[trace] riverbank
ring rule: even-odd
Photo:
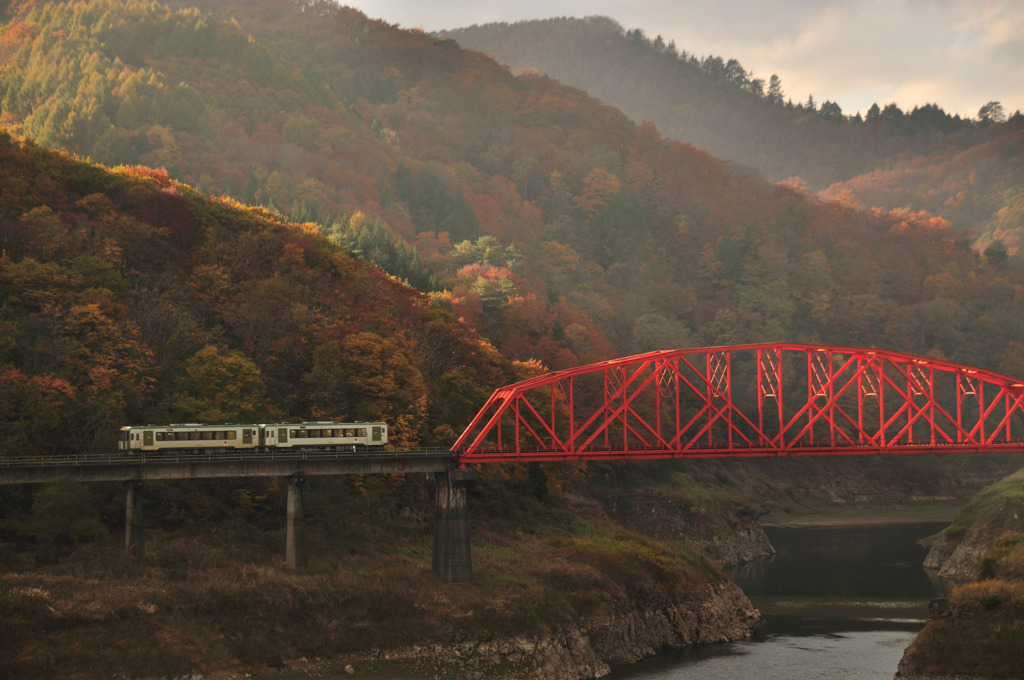
[[[766,621],[755,642],[723,645],[662,655],[661,659],[632,668],[616,669],[615,680],[733,680],[737,678],[765,678],[771,680],[807,680],[826,677],[836,680],[891,680],[904,650],[922,626],[935,590],[920,566],[924,551],[916,539],[933,533],[945,523],[895,523],[867,525],[766,528],[766,532],[778,552],[774,559],[735,570],[732,577],[764,615]]]
[[[747,635],[757,622],[748,600],[709,602],[701,598],[726,582],[721,570],[770,550],[760,526],[839,525],[947,520],[958,503],[953,499],[968,481],[987,477],[1002,459],[972,458],[953,473],[946,458],[925,460],[829,461],[749,461],[590,465],[572,487],[569,467],[495,466],[482,471],[471,493],[474,582],[453,587],[436,582],[430,567],[431,526],[426,485],[401,477],[306,481],[310,567],[299,573],[281,568],[282,529],[272,520],[283,501],[258,485],[235,491],[266,508],[246,521],[193,522],[178,508],[188,487],[169,485],[151,488],[146,557],[138,561],[125,557],[118,533],[94,544],[53,551],[44,546],[4,552],[0,593],[0,676],[67,678],[244,677],[314,678],[324,663],[339,677],[348,667],[368,678],[462,678],[485,672],[494,677],[548,677],[565,680],[597,676],[613,657],[607,650],[626,650],[625,663],[664,648]],[[123,516],[123,489],[100,487],[98,504],[112,517]],[[708,622],[717,619],[737,626],[724,635]],[[548,658],[543,671],[527,658]],[[892,500],[910,486],[909,501]]]
[[[578,680],[603,677],[612,663],[630,663],[665,648],[749,638],[761,618],[739,588],[725,580],[705,558],[627,534],[590,541],[510,541],[503,549],[523,560],[516,575],[495,573],[496,560],[481,556],[476,583],[453,586],[436,582],[426,564],[350,560],[345,570],[315,566],[311,573],[291,573],[278,567],[238,565],[218,554],[216,564],[188,564],[187,576],[161,573],[167,552],[157,544],[153,562],[111,571],[52,569],[0,576],[0,676],[63,678],[301,678],[353,668],[355,677],[460,679],[486,676],[508,680]]]
[[[292,572],[279,563],[283,532],[227,523],[208,527],[205,533],[150,531],[144,558],[128,558],[116,537],[79,547],[56,561],[31,564],[27,553],[0,575],[0,677],[95,678],[161,678],[316,677],[321,666],[340,676],[349,665],[361,677],[462,679],[483,676],[509,679],[578,680],[606,675],[609,663],[629,663],[667,647],[747,638],[761,621],[741,590],[727,581],[715,563],[684,543],[656,541],[627,531],[605,518],[583,516],[553,501],[527,523],[494,520],[473,527],[474,582],[458,585],[440,584],[431,571],[429,526],[415,515],[392,517],[407,523],[405,530],[380,531],[380,514],[348,515],[343,534],[326,534],[324,524],[314,523],[309,534],[311,560],[307,569]]]
[[[587,620],[562,632],[545,635],[519,635],[499,640],[471,641],[448,645],[415,646],[387,651],[378,650],[327,661],[302,659],[279,671],[267,671],[255,676],[263,680],[293,680],[335,674],[370,680],[463,680],[469,678],[486,678],[490,680],[587,680],[604,677],[610,672],[610,665],[632,664],[666,649],[715,644],[748,639],[761,624],[761,617],[737,586],[724,582],[704,594],[684,602],[668,603],[650,608]]]
[[[793,527],[878,525],[929,522],[951,522],[959,509],[964,504],[962,500],[950,498],[892,503],[837,503],[803,506],[796,512],[778,509],[770,511],[757,520],[762,527]]]

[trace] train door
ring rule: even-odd
[[[154,432],[151,430],[143,430],[143,448],[152,448],[154,445]]]
[[[278,428],[278,445],[288,445],[288,433],[287,428],[283,427]]]
[[[372,432],[372,440],[373,444],[381,445],[382,439],[382,432],[383,428],[379,426],[374,426],[371,428]]]
[[[242,442],[244,446],[251,447],[253,444],[253,430],[250,428],[242,428]]]

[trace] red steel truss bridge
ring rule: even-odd
[[[775,343],[658,351],[553,372],[497,389],[452,448],[460,464],[511,461],[611,460],[679,458],[865,454],[958,453],[1024,450],[1024,382],[986,370],[885,350]]]

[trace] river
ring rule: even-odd
[[[765,530],[777,553],[774,559],[737,570],[732,577],[764,615],[766,623],[754,640],[675,651],[614,672],[608,680],[732,680],[750,678],[767,680],[892,680],[903,652],[926,622],[928,603],[936,592],[922,566],[926,551],[915,542],[944,528],[947,523],[931,523],[825,527],[770,527]]]

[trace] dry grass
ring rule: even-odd
[[[289,659],[342,656],[371,648],[391,648],[554,631],[584,616],[605,615],[659,592],[665,600],[686,589],[701,590],[706,580],[719,577],[707,564],[682,548],[673,549],[569,513],[554,513],[547,523],[530,524],[529,531],[476,527],[473,531],[474,583],[454,586],[438,583],[431,570],[430,535],[414,531],[396,539],[394,534],[373,539],[370,527],[348,526],[347,533],[365,537],[356,551],[321,544],[328,537],[312,532],[311,565],[299,573],[284,568],[275,549],[280,537],[259,537],[245,549],[238,549],[239,536],[185,537],[154,532],[147,537],[148,555],[139,561],[126,557],[117,542],[84,548],[63,564],[0,576],[0,677],[170,677],[195,672],[282,667]]]

